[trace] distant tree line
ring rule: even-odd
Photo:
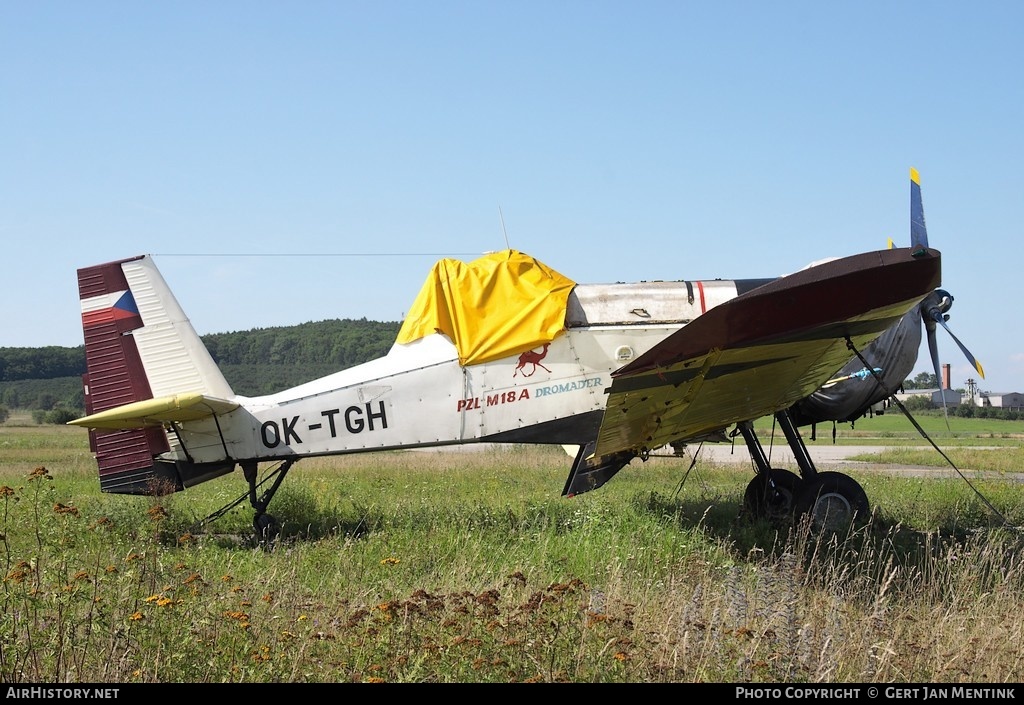
[[[906,379],[902,387],[906,390],[927,389],[937,389],[939,386],[937,378],[934,373],[920,372],[915,377]]]
[[[339,319],[306,323],[294,326],[255,329],[247,331],[211,334],[201,337],[216,362],[225,365],[322,365],[342,369],[386,354],[397,336],[401,323],[363,320]],[[49,346],[38,348],[0,347],[0,382],[50,379],[82,375],[85,371],[85,346],[69,347]]]
[[[256,329],[247,331],[207,335],[202,338],[214,359],[221,365],[301,365],[326,366],[336,371],[385,355],[395,341],[401,324],[397,322],[384,322],[363,320],[338,319],[285,327]]]
[[[85,359],[84,346],[72,347],[47,346],[39,348],[22,348],[0,347],[0,382],[48,379],[80,375],[85,371]]]
[[[401,323],[363,320],[339,319],[305,323],[296,326],[265,328],[200,336],[236,393],[251,396],[275,392],[385,355],[396,339]],[[72,347],[49,346],[40,348],[0,347],[0,406],[4,407],[0,422],[4,420],[9,409],[27,409],[49,413],[54,418],[71,414],[72,419],[85,412],[81,377],[85,372],[84,346]]]

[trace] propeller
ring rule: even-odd
[[[928,341],[934,367],[938,368],[937,343],[935,339],[936,324],[941,325],[953,339],[967,359],[978,372],[980,376],[984,378],[983,366],[950,329],[947,323],[949,316],[947,312],[953,303],[953,298],[946,290],[937,289],[922,303],[923,317],[928,333]]]
[[[941,389],[942,379],[940,367],[936,331],[940,324],[953,339],[967,359],[984,379],[984,373],[982,365],[954,334],[947,323],[949,317],[948,312],[953,302],[953,297],[949,292],[942,289],[936,289],[923,300],[919,306],[923,322],[927,332],[927,341],[937,383],[940,385],[940,393],[945,391]],[[911,247],[913,256],[921,255],[928,247],[928,242],[919,175],[916,169],[911,168]],[[948,425],[945,398],[943,393],[942,399]]]

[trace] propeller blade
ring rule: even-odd
[[[948,413],[945,396],[945,390],[942,384],[942,378],[938,353],[937,339],[935,334],[936,328],[934,322],[930,321],[926,321],[927,338],[929,350],[935,375],[936,383],[938,384],[940,397],[942,401],[945,420],[949,431]]]
[[[941,319],[938,321],[945,329],[957,344],[967,359],[978,372],[981,377],[985,377],[982,365],[966,347],[961,342],[949,327],[945,320]]]
[[[952,331],[947,323],[948,316],[946,312],[950,310],[954,299],[950,293],[942,289],[938,289],[926,299],[925,310],[922,315],[929,330],[929,343],[931,347],[936,323],[940,324],[953,339],[967,359],[978,372],[983,379],[984,373],[982,365],[968,349],[962,343]],[[937,365],[934,356],[933,352],[933,362]]]
[[[919,174],[916,169],[910,168],[911,184],[911,245],[914,255],[922,253],[928,246],[928,239],[925,221],[921,188]]]
[[[953,339],[980,376],[984,379],[984,372],[981,364],[961,342],[947,325],[948,313],[954,298],[944,289],[936,289],[922,303],[920,308],[922,320],[926,328],[928,345],[936,380],[939,386],[948,429],[948,415],[939,360],[936,332],[936,324],[940,324]],[[928,240],[919,173],[915,168],[910,168],[911,184],[911,248],[914,255],[923,254],[928,247]]]

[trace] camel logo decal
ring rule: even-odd
[[[552,371],[540,362],[546,357],[550,343],[544,343],[541,352],[533,350],[529,350],[521,354],[513,375],[515,378],[521,370],[524,377],[528,377],[533,375],[539,367],[550,373]],[[527,365],[533,365],[531,366],[527,372]]]

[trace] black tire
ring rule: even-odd
[[[811,529],[817,533],[834,533],[842,531],[856,523],[866,521],[869,515],[869,503],[866,493],[854,479],[844,474],[836,472],[822,472],[811,480],[807,481],[796,499],[794,511],[797,516],[805,516],[809,519]]]
[[[760,472],[749,482],[744,495],[744,508],[752,518],[778,519],[787,519],[792,516],[795,500],[802,490],[803,480],[797,475],[789,470],[774,468],[768,473]]]
[[[276,519],[271,515],[263,513],[254,517],[253,524],[258,544],[270,544],[276,539],[280,532],[280,528]]]

